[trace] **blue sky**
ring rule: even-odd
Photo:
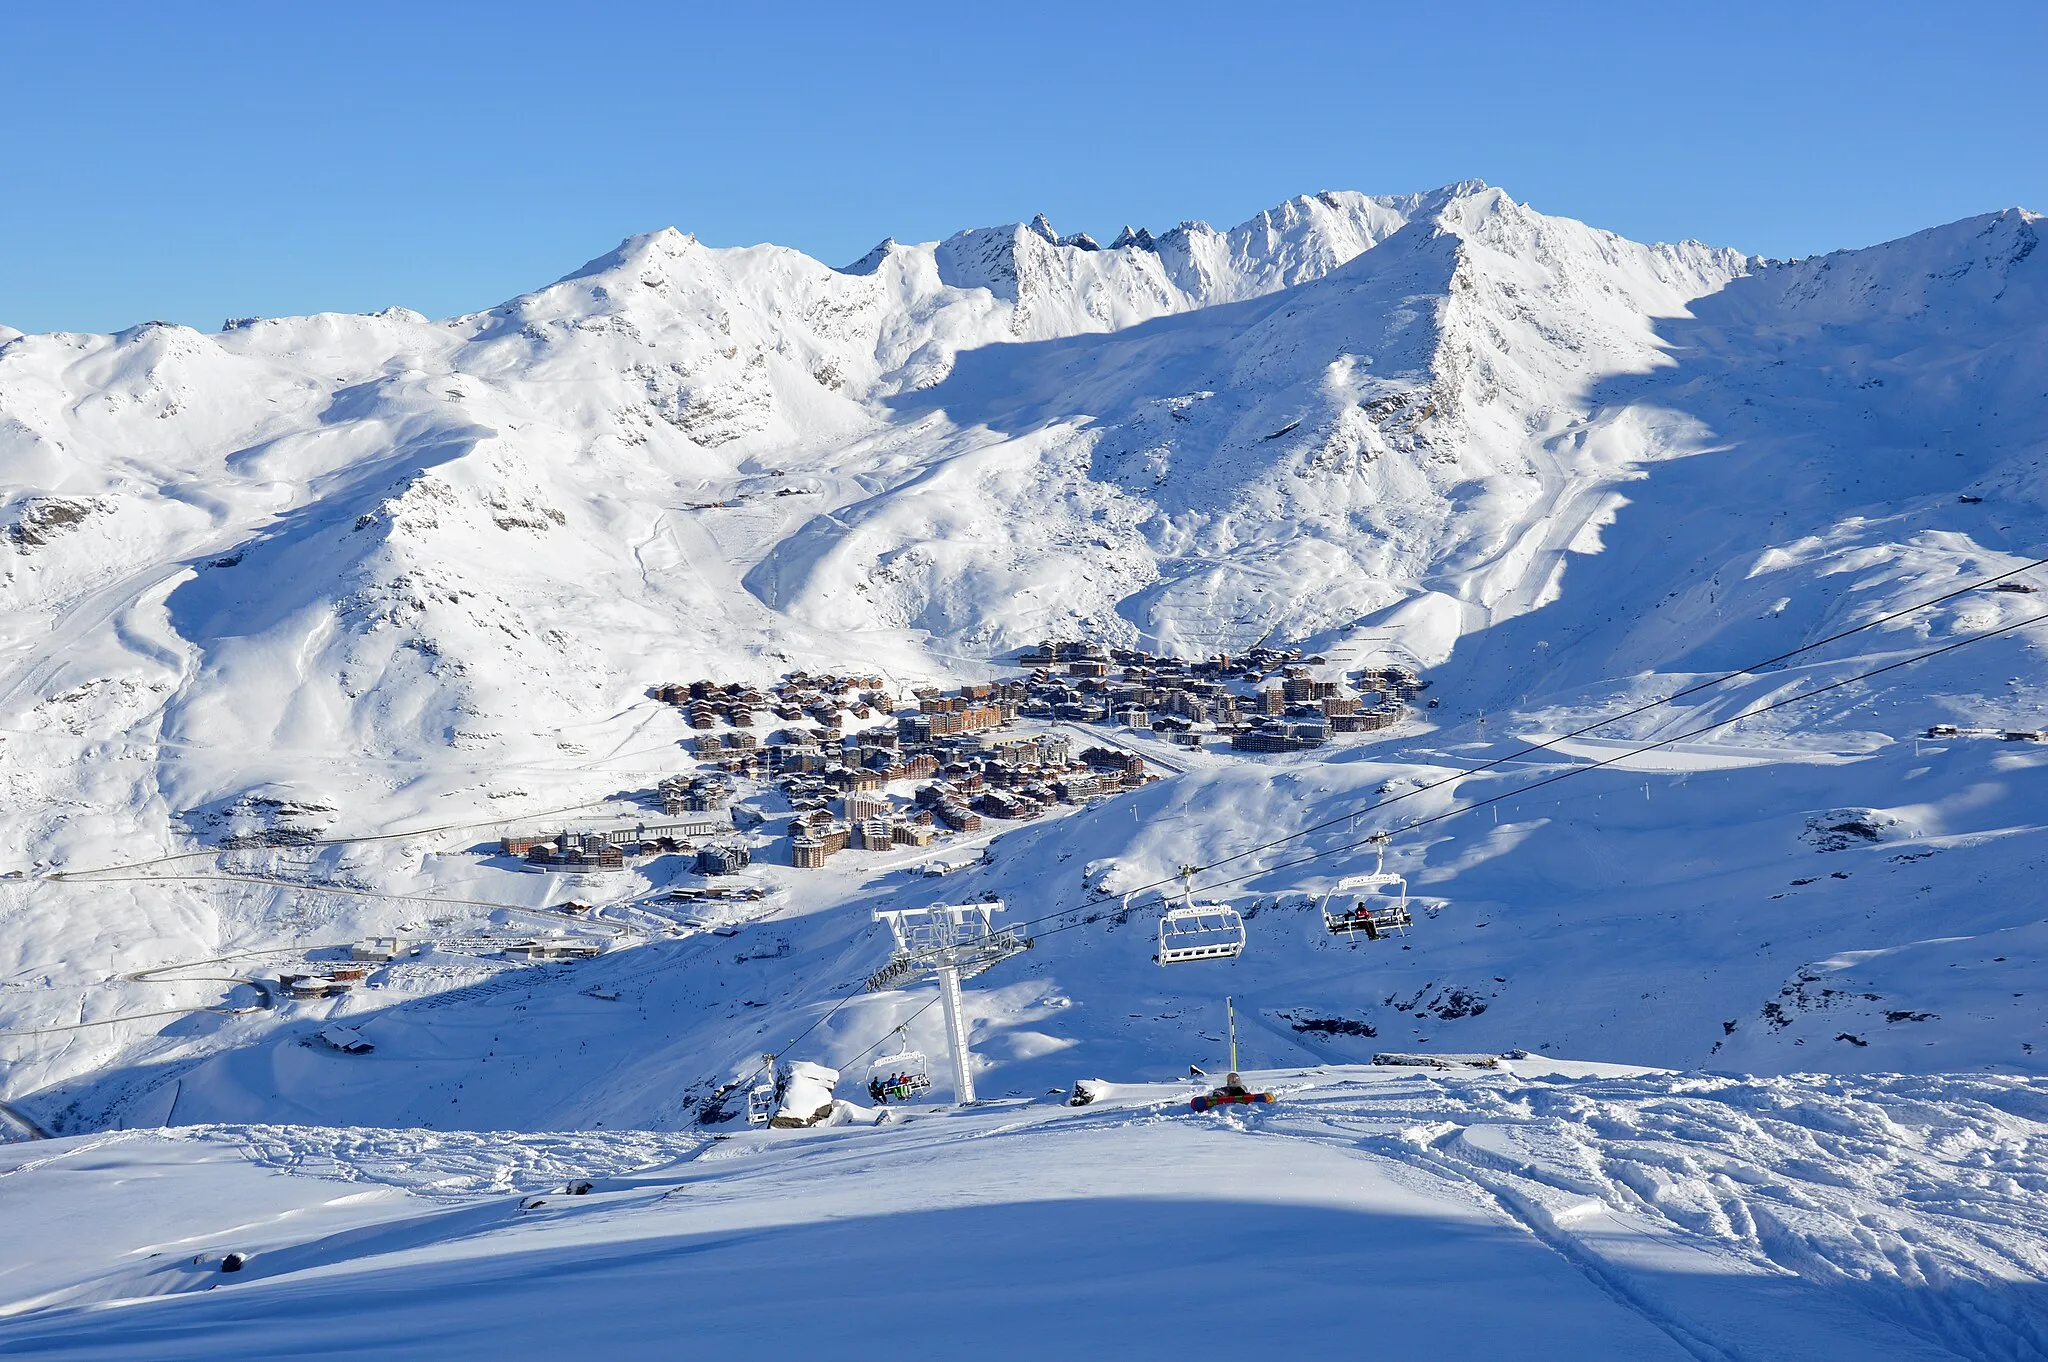
[[[2048,211],[2048,150],[2037,89],[2048,60],[2048,5],[1530,4],[831,6],[212,3],[11,4],[0,18],[0,321],[24,329],[109,330],[156,317],[212,329],[226,316],[409,306],[436,316],[482,308],[560,276],[634,232],[672,224],[717,245],[774,240],[844,264],[886,234],[911,241],[1045,211],[1063,232],[1203,218],[1224,227],[1292,195],[1333,187],[1395,193],[1480,177],[1539,207],[1647,240],[1693,237],[1780,257],[1864,244],[2016,203]]]

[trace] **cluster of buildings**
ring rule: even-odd
[[[685,711],[700,769],[661,781],[659,793],[664,818],[708,817],[716,823],[562,834],[550,839],[505,839],[503,849],[539,868],[613,870],[636,852],[696,850],[701,874],[725,873],[748,863],[745,847],[692,844],[726,829],[738,779],[772,779],[789,799],[789,863],[815,869],[839,852],[927,846],[947,832],[976,832],[985,818],[1024,819],[1154,780],[1138,755],[1103,745],[1075,754],[1062,735],[1015,733],[1017,720],[1062,720],[1142,728],[1192,746],[1216,736],[1242,752],[1282,752],[1320,746],[1334,734],[1371,732],[1396,723],[1426,682],[1402,667],[1369,668],[1339,680],[1327,676],[1328,659],[1267,646],[1195,662],[1085,641],[1048,640],[1019,656],[1024,678],[915,690],[901,706],[881,676],[792,673],[768,687],[704,680],[662,684],[652,694]],[[916,782],[914,797],[889,793],[898,782]]]
[[[1328,661],[1293,649],[1256,648],[1246,653],[1192,661],[1089,642],[1048,640],[1018,657],[1019,664],[1032,669],[1027,681],[1002,684],[1005,697],[1021,686],[1016,702],[1019,715],[1145,728],[1189,745],[1198,745],[1206,733],[1229,737],[1235,750],[1255,752],[1287,751],[1323,745],[1332,734],[1369,732],[1389,727],[1406,713],[1405,702],[1428,684],[1409,670],[1396,666],[1367,668],[1342,681],[1315,675]]]
[[[899,736],[913,743],[980,732],[1000,727],[1017,719],[1020,705],[1029,692],[1022,682],[967,684],[950,696],[935,688],[925,688],[912,692],[918,703],[917,714],[900,716],[897,721]]]
[[[731,873],[728,869],[705,870],[706,864],[745,866],[749,852],[742,845],[700,845],[701,841],[732,832],[732,826],[723,801],[702,815],[654,824],[640,823],[630,828],[567,830],[552,834],[506,835],[500,839],[500,854],[521,858],[529,870],[574,873],[623,872],[629,858],[694,852],[699,873]],[[698,778],[683,778],[682,790],[689,790]],[[668,805],[669,782],[663,782],[664,808]]]
[[[871,851],[888,850],[900,846],[929,846],[938,836],[930,814],[906,818],[886,802],[871,795],[849,796],[843,818],[836,818],[826,810],[814,810],[793,818],[790,829],[790,864],[798,868],[821,868],[832,854],[852,848]],[[862,808],[863,801],[874,800],[879,807]]]
[[[1017,680],[915,690],[899,708],[879,677],[794,674],[763,690],[708,681],[660,686],[654,694],[685,709],[693,725],[707,721],[690,745],[707,770],[662,782],[660,793],[667,814],[724,810],[738,777],[772,779],[787,796],[793,815],[788,827],[790,864],[814,869],[839,852],[927,846],[948,832],[976,832],[985,818],[1033,818],[1060,802],[1078,802],[1143,783],[1148,778],[1142,758],[1101,747],[1075,756],[1067,739],[1054,734],[1018,735],[1012,729],[1031,693],[1029,682]],[[914,798],[888,793],[899,782],[917,782]]]
[[[775,720],[794,722],[809,719],[828,729],[842,728],[848,717],[864,722],[878,710],[887,716],[895,705],[883,678],[873,675],[854,676],[816,675],[797,671],[765,691],[744,683],[723,684],[709,680],[664,683],[654,689],[655,698],[682,708],[691,727],[710,730],[722,723],[741,730],[768,725]]]
[[[722,770],[671,776],[661,780],[657,791],[664,816],[672,817],[689,813],[718,813],[728,809],[734,793],[734,782],[731,775]],[[700,738],[697,744],[699,760],[722,760],[722,750]],[[707,759],[707,751],[721,754]]]
[[[1134,753],[1097,747],[1073,755],[1068,738],[1052,734],[1023,736],[991,734],[969,741],[944,737],[946,761],[937,765],[906,805],[877,790],[853,790],[839,796],[837,814],[822,805],[800,813],[791,824],[791,864],[816,869],[838,851],[928,846],[944,831],[967,834],[981,829],[984,817],[1012,820],[1036,818],[1059,804],[1079,804],[1096,797],[1139,786],[1154,778]]]

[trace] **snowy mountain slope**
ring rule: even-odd
[[[1191,1337],[1252,1330],[1298,1357],[1357,1356],[1363,1327],[1380,1348],[1519,1357],[2006,1358],[2042,1348],[2042,1210],[2027,1188],[2044,1174],[2044,1095],[2036,1081],[1991,1078],[1731,1081],[1533,1060],[1494,1075],[1337,1068],[1266,1074],[1283,1100],[1250,1116],[1190,1117],[1183,1084],[1120,1087],[1087,1110],[1016,1104],[881,1127],[670,1140],[601,1132],[564,1138],[242,1126],[90,1137],[25,1148],[0,1162],[0,1200],[14,1213],[70,1228],[53,1252],[20,1236],[0,1253],[0,1342],[12,1355],[163,1359],[244,1351],[284,1332],[312,1353],[480,1357],[597,1347],[626,1356],[655,1356],[673,1334],[784,1350],[878,1332],[1009,1358],[1074,1344],[1141,1357],[1184,1351]]]
[[[445,324],[403,313],[8,341],[0,356],[11,553],[0,683],[7,865],[46,872],[184,853],[266,819],[329,835],[439,830],[371,845],[236,854],[220,866],[359,890],[540,906],[578,889],[464,853],[502,824],[647,788],[680,765],[681,720],[643,687],[676,676],[767,677],[789,666],[881,668],[896,682],[985,673],[988,651],[1076,626],[1189,650],[1301,637],[1343,661],[1389,654],[1428,663],[1441,709],[1369,747],[1255,760],[1146,746],[1181,775],[1138,796],[995,838],[992,866],[932,884],[889,862],[758,873],[785,892],[756,947],[703,936],[499,981],[439,961],[417,986],[241,1016],[159,1014],[218,1003],[237,953],[327,946],[472,909],[217,881],[0,881],[0,1030],[0,1094],[61,1127],[221,1119],[526,1127],[687,1124],[700,1098],[814,1020],[882,958],[870,907],[996,892],[1018,919],[1117,911],[1114,892],[1325,819],[1343,820],[1306,847],[1335,850],[1374,794],[1505,753],[1505,734],[1550,734],[2027,560],[2042,541],[2038,219],[2014,211],[1843,256],[1769,267],[1701,247],[1640,247],[1467,185],[1405,200],[1302,199],[1239,229],[1095,251],[1027,227],[884,251],[844,272],[771,247],[718,253],[669,232],[635,240],[548,290]],[[1534,1049],[1750,1070],[2040,1068],[2036,749],[1965,740],[1919,748],[1910,734],[1940,720],[2038,727],[2040,656],[2023,634],[1762,719],[1402,840],[1396,861],[1443,909],[1379,953],[1331,947],[1300,904],[1360,858],[1287,869],[1276,852],[1240,864],[1256,944],[1240,962],[1187,976],[1148,964],[1149,894],[1126,921],[1063,930],[976,989],[987,1088],[1028,1093],[1096,1073],[1177,1073],[1225,992],[1242,999],[1275,1063],[1362,1059],[1378,1044]],[[2025,595],[1980,593],[1579,743],[1581,762],[2037,610]],[[818,1030],[811,1058],[852,1064],[928,994],[854,1002]],[[328,1017],[361,1021],[380,1046],[361,1066],[300,1044]],[[1548,758],[1460,783],[1472,798],[1562,769]],[[666,886],[674,865],[623,878],[616,899]],[[1810,824],[1874,829],[1822,852]],[[616,1008],[580,990],[628,981]],[[1450,789],[1396,810],[1448,808]]]
[[[941,280],[972,238],[892,250],[867,273],[836,272],[779,247],[716,252],[670,230],[633,240],[558,284],[486,313],[435,324],[410,313],[238,322],[215,338],[153,323],[115,337],[16,337],[0,358],[0,414],[15,553],[6,582],[9,634],[25,640],[55,628],[70,646],[25,655],[0,686],[20,729],[152,733],[172,750],[240,763],[249,751],[287,749],[302,766],[339,747],[402,757],[424,768],[426,750],[487,747],[497,763],[545,760],[555,748],[518,731],[525,723],[603,718],[636,697],[648,678],[709,657],[757,675],[778,670],[762,653],[851,665],[882,646],[900,667],[921,666],[903,642],[812,635],[733,590],[734,579],[817,503],[842,501],[909,471],[862,451],[888,424],[864,399],[943,376],[955,352],[997,339],[1101,328],[1282,285],[1347,258],[1436,196],[1300,200],[1227,235],[1187,228],[1204,266],[1174,283],[1154,250],[1087,251],[1026,233],[996,255],[1084,276],[1082,291]],[[275,773],[167,755],[134,794],[187,808],[261,788]],[[617,630],[653,644],[626,673],[606,661]],[[16,833],[16,858],[51,855],[50,828]],[[1093,300],[1105,288],[1145,300],[1106,312]],[[70,791],[17,771],[24,788],[62,800]],[[691,509],[738,495],[758,500],[722,515]],[[816,476],[793,486],[776,469],[814,465]],[[157,835],[117,823],[96,836]]]
[[[1742,256],[1698,247],[1645,247],[1522,208],[1494,189],[1466,187],[1324,278],[1253,303],[1210,308],[1115,333],[975,352],[943,386],[896,404],[904,420],[942,415],[956,426],[987,432],[925,477],[814,522],[748,576],[756,595],[806,620],[858,618],[922,628],[999,651],[1084,622],[1110,636],[1177,650],[1238,649],[1268,634],[1318,635],[1410,595],[1430,575],[1555,520],[1581,481],[1653,452],[1621,422],[1603,463],[1550,448],[1589,414],[1579,408],[1589,380],[1663,363],[1652,323],[1748,268]],[[1482,599],[1514,586],[1516,559],[1503,554],[1493,587],[1474,587]]]

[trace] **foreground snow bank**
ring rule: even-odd
[[[284,1327],[338,1355],[524,1358],[573,1347],[655,1357],[678,1330],[747,1348],[788,1346],[827,1312],[856,1325],[915,1279],[923,1318],[955,1320],[962,1347],[990,1357],[1041,1356],[1047,1322],[1085,1317],[1102,1356],[1172,1356],[1219,1322],[1218,1301],[1292,1357],[1357,1357],[1366,1336],[1391,1355],[1664,1359],[2028,1357],[2048,1347],[2048,1081],[1995,1077],[1743,1079],[1516,1060],[1505,1071],[1447,1074],[1354,1067],[1260,1073],[1276,1106],[1193,1118],[1183,1084],[1105,1085],[1090,1107],[1015,1103],[888,1124],[702,1140],[607,1133],[563,1137],[212,1127],[10,1146],[0,1161],[0,1199],[12,1224],[62,1225],[63,1234],[0,1243],[0,1348],[11,1355],[170,1359],[253,1353]],[[772,1294],[809,1301],[802,1323],[751,1304]]]

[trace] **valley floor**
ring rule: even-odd
[[[0,1155],[0,1218],[18,1231],[0,1241],[0,1353],[28,1357],[183,1359],[284,1352],[309,1357],[673,1356],[707,1346],[806,1355],[881,1347],[937,1357],[1172,1356],[1226,1346],[1291,1357],[1742,1359],[2026,1358],[2048,1356],[2048,1081],[1990,1076],[1729,1078],[1547,1060],[1515,1060],[1496,1072],[1330,1067],[1255,1075],[1280,1095],[1275,1106],[1195,1117],[1184,1085],[1111,1086],[1093,1106],[1069,1109],[1055,1096],[960,1111],[899,1107],[878,1127],[854,1107],[839,1127],[730,1135],[599,1132],[553,1135],[231,1126],[117,1132],[8,1146]]]

